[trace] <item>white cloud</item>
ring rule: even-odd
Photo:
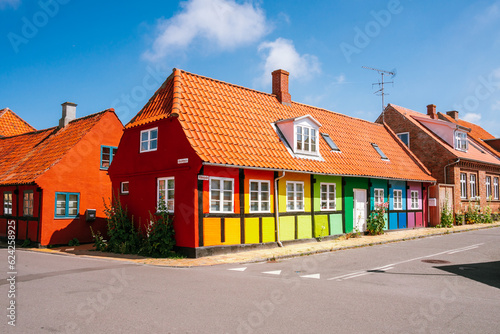
[[[197,41],[206,41],[222,49],[231,49],[260,40],[270,29],[267,24],[265,15],[260,7],[250,2],[240,4],[233,0],[190,0],[181,4],[183,10],[178,14],[167,20],[163,20],[158,23],[158,35],[153,44],[151,49],[144,53],[144,57],[151,61],[158,61],[173,53],[184,50]]]
[[[3,9],[10,6],[11,7],[16,8],[20,5],[21,1],[22,0],[0,0],[0,9]]]
[[[488,7],[483,11],[474,17],[476,18],[477,23],[485,25],[495,21],[500,17],[500,7],[498,2],[497,2]]]
[[[320,73],[320,64],[316,56],[308,54],[300,55],[296,50],[293,41],[281,38],[277,38],[274,42],[265,42],[261,43],[258,49],[263,55],[264,53],[263,73],[259,80],[259,84],[264,85],[270,83],[270,78],[271,74],[274,70],[281,69],[288,71],[291,78],[309,78],[315,74]]]
[[[481,119],[481,114],[477,113],[467,113],[461,118],[464,120],[471,123],[478,123]]]
[[[341,84],[344,83],[346,78],[344,74],[340,74],[339,76],[335,78],[335,82],[333,83],[337,84]]]

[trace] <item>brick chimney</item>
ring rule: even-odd
[[[276,95],[278,100],[283,104],[290,106],[291,104],[291,96],[288,91],[289,81],[289,72],[284,70],[280,69],[272,72],[272,93]]]
[[[454,110],[452,111],[450,111],[446,112],[447,115],[451,117],[455,120],[458,120],[459,118],[458,113],[459,115],[459,112]]]
[[[64,127],[70,122],[76,118],[76,108],[77,104],[69,102],[66,102],[62,104],[62,117],[59,121],[59,127],[62,128]]]
[[[438,118],[436,111],[436,105],[432,104],[428,104],[430,105],[427,105],[427,115],[431,117],[429,118],[436,119]]]

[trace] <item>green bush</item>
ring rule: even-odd
[[[453,227],[454,217],[453,218],[453,213],[449,208],[447,204],[446,202],[441,211],[441,217],[440,224],[435,227],[442,228],[449,228]]]
[[[384,228],[386,224],[385,212],[388,207],[388,203],[384,203],[380,205],[376,205],[375,209],[370,214],[367,221],[367,230],[370,235],[378,235],[384,233]]]
[[[458,225],[462,225],[464,222],[465,216],[463,212],[459,211],[455,214],[455,224]]]
[[[26,239],[25,239],[22,244],[21,247],[23,248],[27,248],[31,247],[31,242],[30,238]]]
[[[80,244],[79,240],[76,237],[74,238],[68,242],[68,245],[72,247],[75,246],[79,246]]]
[[[104,201],[105,213],[107,217],[107,228],[108,240],[106,250],[113,253],[130,254],[137,254],[141,247],[142,241],[141,235],[134,225],[133,220],[128,217],[127,209],[122,207],[121,203],[118,197],[116,196],[109,207]]]
[[[143,245],[140,253],[143,255],[153,257],[167,257],[171,255],[175,244],[175,234],[172,221],[172,217],[168,212],[165,204],[162,200],[155,214],[150,214],[150,221],[146,231],[146,235],[144,239]]]
[[[125,254],[139,254],[144,256],[157,257],[165,257],[176,256],[172,249],[175,245],[175,234],[172,221],[172,217],[168,212],[164,202],[158,207],[155,214],[150,214],[150,219],[148,227],[146,229],[145,234],[141,233],[140,228],[136,229],[132,219],[128,217],[127,209],[122,206],[120,201],[116,196],[110,206],[104,203],[107,220],[107,230],[108,240],[105,240],[99,231],[95,233],[91,228],[95,249],[99,251],[104,251]]]

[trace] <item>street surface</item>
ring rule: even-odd
[[[0,333],[500,333],[500,228],[487,229],[302,257],[274,262],[190,268],[183,269],[142,265],[121,261],[49,254],[16,249],[15,327],[8,324],[9,291],[12,287],[8,280],[7,249],[0,249],[0,257],[5,264],[0,267],[0,299],[4,315],[0,324]]]

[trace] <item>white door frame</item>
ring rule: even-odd
[[[368,209],[367,204],[367,190],[365,189],[353,189],[353,228],[354,230],[357,226],[360,232],[362,232],[366,231],[367,219],[367,213]],[[364,206],[364,217],[361,217],[361,222],[358,218],[357,211],[357,193],[360,192],[364,193],[364,198],[363,202]]]

